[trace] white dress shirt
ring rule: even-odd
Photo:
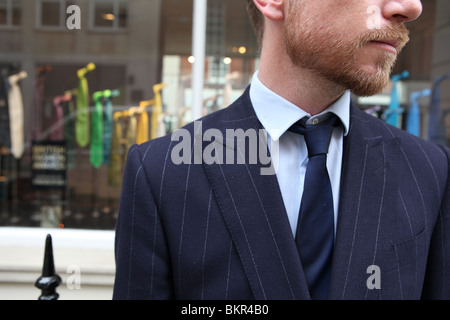
[[[332,112],[339,117],[343,125],[335,129],[332,136],[327,157],[327,167],[330,178],[334,203],[334,221],[336,226],[338,213],[343,146],[343,137],[348,134],[350,119],[350,91],[346,91],[339,99],[322,113],[313,117],[308,113],[270,90],[260,81],[256,72],[253,77],[250,89],[250,98],[257,117],[268,134],[268,141],[269,149],[273,142],[278,142],[279,153],[272,159],[277,169],[276,174],[292,231],[295,237],[301,200],[303,192],[305,175],[308,162],[308,153],[304,136],[287,131],[293,124],[306,116],[310,118],[307,124],[323,120],[325,113]]]

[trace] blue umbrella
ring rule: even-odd
[[[440,84],[445,80],[450,78],[450,74],[447,74],[443,76],[436,77],[433,85],[429,116],[428,131],[428,139],[438,143],[442,143],[443,138],[441,131],[442,131],[441,124],[439,120],[441,115],[440,104]]]
[[[431,95],[431,89],[425,89],[425,90],[413,92],[410,96],[411,102],[410,110],[409,111],[407,121],[407,131],[412,134],[416,136],[420,136],[420,110],[419,106],[418,99],[424,97]]]
[[[403,109],[400,104],[397,87],[397,83],[404,78],[408,78],[410,74],[408,71],[405,71],[400,74],[394,75],[390,78],[393,84],[393,87],[391,93],[391,101],[388,109],[384,113],[385,120],[387,123],[397,127],[399,127],[399,114],[403,113]]]

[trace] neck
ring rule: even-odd
[[[271,90],[310,114],[315,115],[320,113],[326,109],[338,99],[345,92],[345,88],[341,87],[312,71],[293,64],[290,58],[284,49],[284,45],[281,39],[278,43],[271,43],[263,46],[261,53],[261,58],[258,76],[261,82]],[[269,39],[280,39],[280,37],[272,37]]]

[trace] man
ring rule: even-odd
[[[261,44],[261,63],[249,89],[230,107],[206,117],[167,137],[134,147],[129,152],[117,229],[116,251],[117,265],[114,299],[450,299],[450,218],[449,149],[418,139],[362,112],[350,102],[350,90],[359,95],[371,95],[380,91],[388,82],[390,72],[398,54],[409,39],[404,23],[416,19],[423,9],[419,0],[248,0],[248,8]],[[317,156],[310,149],[310,142],[320,136],[307,134],[327,126],[329,146]],[[321,158],[321,180],[326,158],[326,177],[318,193],[311,185],[320,175],[311,174],[313,165]],[[316,225],[310,225],[308,214],[317,210]],[[268,149],[273,157],[269,163],[262,155]],[[309,250],[318,242],[320,249]],[[269,141],[264,150],[264,136]]]

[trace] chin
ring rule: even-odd
[[[389,72],[390,68],[384,63],[383,64],[377,63],[367,63],[369,64],[364,64],[359,67],[360,72],[366,76],[367,77],[378,77],[384,75]]]
[[[368,97],[381,93],[386,86],[387,86],[387,82],[385,80],[375,79],[372,81],[360,82],[355,86],[351,87],[350,89],[352,92],[354,94],[361,97]]]
[[[383,72],[359,72],[351,77],[347,78],[347,86],[356,96],[366,97],[381,93],[384,89],[389,83],[390,78],[389,73]]]
[[[355,94],[359,96],[372,96],[381,93],[387,86],[389,84],[391,72],[393,65],[392,63],[382,63],[384,64],[373,65],[375,64],[367,65],[361,67],[349,77],[347,78],[350,90]]]

